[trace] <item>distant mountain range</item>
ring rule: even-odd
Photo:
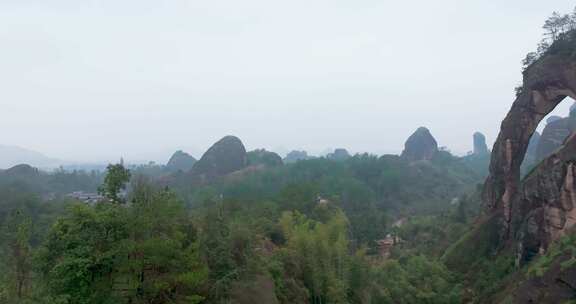
[[[10,146],[0,145],[0,169],[7,169],[19,164],[28,164],[35,167],[42,168],[54,168],[59,166],[65,162],[54,158],[51,158],[39,152],[19,147],[14,146]]]

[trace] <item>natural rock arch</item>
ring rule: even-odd
[[[567,97],[576,98],[576,61],[568,56],[554,55],[546,55],[526,69],[523,75],[523,86],[511,108],[501,125],[501,129],[493,147],[489,172],[484,188],[483,199],[489,213],[498,217],[499,223],[498,238],[501,246],[512,237],[512,226],[522,221],[518,219],[512,221],[515,216],[514,211],[518,209],[518,205],[521,201],[521,192],[520,167],[524,158],[531,137],[542,119]],[[570,140],[574,140],[574,136],[570,136]]]

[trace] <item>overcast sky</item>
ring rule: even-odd
[[[541,36],[541,25],[553,11],[570,12],[574,5],[574,0],[440,0],[436,1],[342,0],[204,0],[0,0],[0,144],[22,146],[61,159],[80,161],[105,161],[119,159],[165,161],[175,149],[183,149],[197,156],[222,136],[232,134],[241,138],[248,149],[263,148],[280,151],[302,148],[316,154],[328,148],[344,147],[353,152],[400,153],[406,138],[419,126],[427,126],[441,145],[459,154],[471,150],[473,131],[483,131],[491,144],[497,134],[500,123],[514,99],[514,87],[521,82],[521,60],[527,52],[534,50]],[[569,105],[566,101],[558,112],[565,114]]]

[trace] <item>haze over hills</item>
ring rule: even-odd
[[[26,164],[40,169],[49,171],[60,167],[71,170],[85,170],[89,171],[94,170],[103,170],[109,162],[117,161],[119,160],[86,161],[66,160],[55,157],[51,157],[46,155],[41,152],[21,147],[8,145],[0,145],[0,169],[8,169],[21,164]],[[134,164],[146,164],[150,162],[147,160],[131,160],[127,163]]]
[[[168,165],[171,154],[163,152],[149,159],[124,157],[121,155],[116,158],[105,157],[101,159],[89,160],[82,160],[62,158],[57,156],[48,156],[44,153],[23,147],[8,145],[0,145],[0,169],[7,169],[20,164],[27,164],[45,170],[50,170],[62,167],[69,170],[85,170],[89,171],[94,170],[103,171],[107,164],[112,162],[116,162],[123,158],[127,164],[135,165],[148,164],[152,162],[163,165]],[[309,157],[330,157],[336,149],[330,148],[325,148],[327,149],[306,151]],[[268,150],[284,157],[295,151],[305,151],[303,150],[291,150],[281,147]],[[184,150],[193,152],[191,156],[201,156],[203,151],[197,148],[194,147]],[[399,154],[400,151],[392,151],[385,150],[373,154],[377,155],[394,154]],[[369,151],[356,151],[352,150],[349,154],[364,153],[372,153]],[[179,151],[183,149],[177,149],[171,150],[168,148],[161,150],[170,151]]]
[[[16,97],[37,92],[33,86],[54,81],[63,92],[79,95],[67,106],[43,97],[42,104],[66,115],[63,120],[36,106],[33,111],[15,98],[7,98],[4,123],[10,127],[0,142],[32,147],[44,153],[11,146],[0,146],[0,174],[0,304],[421,304],[576,304],[576,107],[563,111],[576,97],[576,8],[564,14],[554,12],[544,23],[542,41],[522,61],[522,81],[502,92],[487,84],[509,86],[499,78],[507,69],[501,62],[511,62],[505,52],[521,38],[507,33],[495,14],[507,14],[503,23],[521,26],[514,17],[530,22],[524,14],[531,3],[488,5],[489,11],[478,10],[473,1],[408,3],[413,12],[404,16],[390,3],[361,12],[348,7],[340,12],[347,18],[330,25],[330,5],[341,1],[275,3],[259,0],[257,7],[269,5],[281,13],[290,5],[313,16],[313,23],[336,29],[362,26],[401,35],[411,43],[388,34],[373,41],[393,42],[380,50],[401,67],[401,73],[362,52],[366,70],[391,72],[394,82],[375,74],[379,83],[408,93],[384,98],[368,88],[374,83],[327,60],[319,69],[330,74],[349,74],[355,81],[327,82],[330,93],[338,96],[345,83],[362,85],[348,92],[355,107],[340,107],[338,99],[312,95],[317,104],[299,96],[289,75],[316,87],[323,83],[284,71],[274,62],[285,63],[308,76],[318,77],[273,48],[263,48],[238,32],[238,24],[233,25],[234,48],[204,44],[180,22],[178,26],[196,48],[206,47],[219,64],[208,64],[209,74],[196,63],[187,67],[203,76],[195,82],[162,63],[162,73],[149,71],[171,89],[141,82],[153,64],[149,44],[170,46],[170,41],[183,41],[164,28],[161,19],[140,23],[124,16],[118,20],[120,27],[113,27],[115,12],[103,8],[113,0],[97,0],[89,12],[104,4],[93,31],[87,31],[81,22],[66,22],[63,27],[81,31],[70,53],[92,58],[89,51],[80,47],[83,40],[105,48],[112,35],[101,29],[109,25],[119,34],[126,25],[142,30],[147,45],[132,53],[129,43],[136,35],[125,35],[109,49],[112,56],[91,62],[106,76],[105,80],[85,79],[99,88],[122,86],[162,101],[159,105],[115,89],[103,96],[70,80],[59,80],[54,70],[33,67],[45,73],[36,84],[34,72],[17,64],[26,91],[0,80]],[[282,26],[302,26],[303,32],[281,31],[267,23],[266,45],[314,32],[314,41],[330,39],[288,11]],[[280,74],[283,87],[267,87],[274,94],[246,100],[235,88],[251,91],[245,80],[255,71],[269,80]],[[334,43],[324,51],[312,52],[302,40],[291,45],[320,63],[343,48]],[[136,64],[129,71],[138,71],[138,77],[121,77],[139,81],[114,81],[124,70],[117,58],[141,56],[146,64]],[[218,85],[197,100],[178,90],[179,86],[210,88],[203,80],[214,77]],[[384,12],[403,17],[391,27],[355,22],[373,17],[391,22]],[[473,107],[491,102],[509,111],[500,117]],[[211,117],[199,106],[178,102],[175,96],[217,106]],[[94,72],[74,60],[72,74],[76,81]],[[253,9],[248,0],[227,8],[237,17],[248,17],[240,8]],[[496,54],[478,56],[462,47],[477,48],[467,38]],[[164,53],[179,68],[186,70],[186,58]],[[136,16],[139,5],[170,1],[143,1],[133,5],[121,4]],[[258,69],[247,55],[254,55],[274,72]],[[401,136],[404,149],[387,154],[381,151],[397,145]],[[224,21],[203,9],[200,14],[217,23]],[[181,49],[185,54],[209,63],[209,58]],[[475,22],[463,10],[472,12],[481,32],[467,26]],[[221,33],[204,33],[210,41],[223,39]],[[503,35],[503,41],[489,36],[487,45],[481,34]],[[474,78],[483,74],[480,65],[489,70],[488,80]],[[217,96],[232,103],[213,103],[208,96]],[[440,11],[456,12],[456,19],[443,17]],[[446,21],[445,31],[427,31]],[[353,54],[342,53],[332,58],[339,62]],[[65,62],[57,62],[56,71],[67,71]],[[79,21],[85,18],[80,11],[69,10]],[[406,27],[415,24],[421,29],[414,35]],[[348,38],[345,45],[356,47],[358,40]],[[49,33],[40,16],[34,22]],[[473,149],[466,156],[450,150]],[[291,109],[289,100],[298,100],[302,105]],[[371,105],[363,93],[382,103]],[[277,56],[267,62],[261,51]],[[273,146],[290,147],[280,155]],[[15,47],[41,53],[43,48]],[[27,18],[17,15],[18,24],[27,24]],[[447,46],[448,50],[435,52],[436,45]],[[84,1],[55,0],[49,2],[76,3]],[[52,120],[46,125],[34,115]],[[466,134],[466,141],[449,137]],[[181,14],[188,20],[196,20],[192,14]],[[3,72],[16,79],[8,66]],[[0,17],[10,16],[4,11],[0,3]],[[75,158],[94,163],[72,163]],[[13,33],[19,42],[27,36]],[[231,83],[230,74],[242,78]],[[322,14],[313,11],[319,2]],[[407,113],[394,105],[408,106]],[[7,38],[0,26],[0,40]],[[243,70],[232,68],[239,61]],[[242,28],[247,34],[255,28]]]
[[[489,147],[494,141],[500,117],[507,109],[502,101],[519,81],[519,58],[532,48],[541,28],[540,22],[553,10],[568,10],[574,1],[558,0],[552,5],[543,1],[507,1],[497,10],[491,2],[474,0],[475,4],[452,0],[435,3],[420,1],[419,5],[399,2],[367,1],[332,1],[281,3],[281,10],[266,1],[250,0],[245,3],[229,0],[198,3],[194,1],[87,1],[29,1],[7,0],[0,3],[3,45],[1,58],[2,104],[11,112],[0,123],[2,130],[17,130],[3,135],[2,143],[34,148],[48,155],[67,160],[137,159],[162,160],[177,149],[184,149],[196,157],[223,134],[235,134],[252,145],[246,149],[264,148],[285,156],[272,148],[285,145],[290,150],[322,151],[326,147],[348,147],[351,152],[400,153],[404,140],[416,125],[426,125],[452,152],[467,153],[469,134],[477,130],[485,133]],[[91,138],[80,145],[66,145],[73,138]],[[421,45],[434,45],[423,57]],[[187,148],[192,137],[199,151]],[[170,151],[154,151],[155,147],[171,147]],[[102,140],[107,141],[106,151],[102,151]],[[402,31],[393,29],[399,24],[404,24]],[[426,37],[426,41],[417,41],[413,37]],[[221,9],[229,5],[234,9]]]
[[[39,152],[15,146],[0,145],[0,169],[5,169],[10,168],[19,164],[27,164],[31,165],[35,167],[44,168],[53,168],[63,164],[64,162],[55,158],[49,157]]]

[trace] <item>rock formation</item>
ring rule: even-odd
[[[171,172],[184,171],[182,172],[189,171],[193,166],[197,160],[189,154],[179,150],[174,153],[171,157],[165,168]]]
[[[307,153],[306,151],[298,151],[294,150],[290,152],[289,152],[284,159],[284,162],[287,163],[293,163],[301,160],[305,160],[310,158]]]
[[[428,129],[424,127],[420,127],[407,139],[404,150],[401,156],[409,161],[430,160],[435,156],[438,151],[438,146],[436,141]]]
[[[467,164],[468,167],[481,177],[484,178],[488,175],[488,167],[490,160],[490,152],[486,144],[486,140],[484,135],[478,131],[473,134],[473,152],[461,158],[462,161]]]
[[[540,140],[541,136],[539,132],[535,131],[531,138],[529,142],[524,160],[521,167],[521,171],[523,174],[529,171],[537,162],[537,150]]]
[[[546,120],[546,124],[549,124],[562,119],[562,117],[557,115],[553,115],[549,117]]]
[[[483,199],[486,206],[488,215],[494,223],[495,239],[495,248],[510,247],[521,248],[518,256],[526,260],[536,249],[544,251],[549,243],[561,235],[576,222],[572,218],[574,201],[572,197],[574,189],[574,157],[576,153],[574,137],[570,137],[564,147],[548,157],[521,184],[520,167],[528,148],[529,143],[540,121],[567,97],[576,98],[576,62],[567,55],[548,53],[526,69],[523,75],[523,86],[505,119],[502,121],[500,133],[493,148],[489,175],[484,186]]]
[[[551,154],[561,146],[566,138],[576,129],[576,113],[571,113],[570,117],[562,118],[555,116],[548,117],[547,123],[542,133],[536,152],[536,160],[539,161]]]
[[[473,135],[473,154],[476,155],[485,155],[489,153],[489,152],[488,148],[486,144],[486,140],[485,136],[481,133],[476,131]]]
[[[245,147],[239,138],[232,136],[226,136],[217,142],[205,152],[201,159],[194,164],[191,171],[194,181],[200,180],[200,182],[209,181],[214,179],[244,168],[247,166],[247,157]]]
[[[542,161],[523,181],[519,195],[519,203],[512,205],[512,213],[516,215],[513,224],[520,224],[513,227],[518,233],[520,246],[519,259],[522,262],[531,260],[533,256],[546,250],[552,241],[564,235],[576,222],[576,134],[573,134],[559,150]]]
[[[537,131],[535,131],[532,136],[529,142],[526,153],[526,157],[529,158],[535,159],[536,157],[536,153],[541,137],[540,133]]]
[[[338,161],[342,161],[347,159],[351,157],[351,156],[347,150],[342,148],[337,148],[339,149],[335,149],[334,152],[327,155],[326,158]]]
[[[264,149],[256,149],[258,150],[251,151],[247,153],[248,165],[251,166],[258,166],[275,167],[283,165],[283,161],[281,157],[277,154],[273,152],[268,151]]]

